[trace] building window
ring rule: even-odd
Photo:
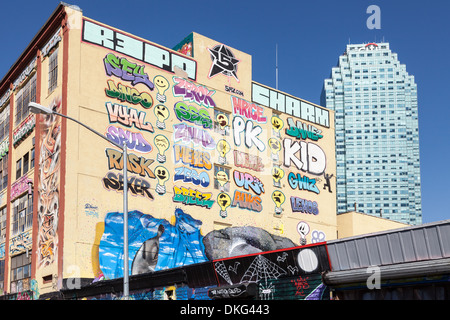
[[[0,242],[2,242],[6,240],[6,226],[7,212],[7,208],[5,205],[4,207],[0,209]]]
[[[30,152],[30,169],[33,168],[34,168],[35,154],[35,149],[33,148]]]
[[[11,293],[15,293],[25,291],[30,289],[31,267],[31,254],[23,253],[18,255],[11,258]]]
[[[27,198],[28,202],[27,205],[26,214],[25,229],[28,229],[32,227],[33,219],[33,194],[32,192],[28,194],[27,193]]]
[[[58,49],[57,49],[50,55],[49,60],[49,72],[48,77],[49,75],[48,88],[48,93],[50,93],[56,88],[57,84],[58,63]]]
[[[230,124],[229,120],[230,114],[227,112],[215,109],[214,112],[214,132],[219,133],[222,135],[224,135],[228,136],[230,133]]]
[[[35,152],[34,147],[31,151],[26,153],[21,159],[17,160],[16,165],[16,180],[27,173],[30,169],[34,168],[35,154]]]
[[[0,279],[4,279],[4,270],[5,260],[3,259],[4,260],[0,260]],[[4,292],[4,282],[2,281],[0,281],[0,288],[1,292]]]
[[[29,153],[26,153],[23,158],[23,174],[26,174],[28,172],[29,166]]]
[[[1,190],[7,187],[8,175],[8,154],[7,154],[1,158],[0,161],[0,190]]]
[[[29,113],[28,106],[29,102],[36,102],[36,74],[34,74],[28,82],[24,85],[22,89],[18,92],[16,102],[16,108],[15,121],[16,125],[20,123]]]
[[[219,190],[222,192],[229,192],[230,190],[230,169],[224,166],[214,164],[214,188]]]
[[[20,178],[21,177],[22,169],[22,159],[19,159],[16,163],[16,180]]]
[[[9,136],[9,123],[10,107],[8,103],[8,106],[3,109],[0,113],[0,140],[1,142],[4,138]]]
[[[13,227],[12,234],[13,236],[19,233],[23,232],[27,229],[32,227],[32,222],[33,216],[32,218],[33,208],[33,194],[26,193],[21,197],[14,201],[13,210],[13,223],[12,221]]]

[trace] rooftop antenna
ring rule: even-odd
[[[278,44],[276,44],[276,88],[278,91]]]

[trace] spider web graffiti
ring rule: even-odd
[[[233,283],[228,273],[225,264],[222,262],[224,261],[219,261],[215,263],[215,268],[217,273],[223,277],[231,286]]]
[[[260,287],[259,294],[261,300],[272,300],[274,295],[275,289],[275,285],[274,287],[273,283],[267,283],[267,278],[265,283],[260,283]]]
[[[240,282],[257,282],[264,279],[273,279],[273,278],[277,279],[281,276],[287,274],[285,270],[261,255],[257,255],[245,273]]]

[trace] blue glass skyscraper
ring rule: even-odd
[[[321,96],[321,105],[335,111],[337,178],[337,213],[356,211],[415,225],[422,223],[418,117],[417,86],[413,76],[407,73],[405,65],[400,64],[396,53],[391,51],[388,43],[371,43],[367,44],[348,44],[345,53],[340,56],[337,65],[332,68],[330,78],[325,80]]]

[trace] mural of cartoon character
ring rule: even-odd
[[[158,104],[154,109],[154,113],[157,118],[156,125],[159,129],[164,129],[166,128],[165,121],[169,118],[170,114],[169,109],[165,106],[161,104]]]

